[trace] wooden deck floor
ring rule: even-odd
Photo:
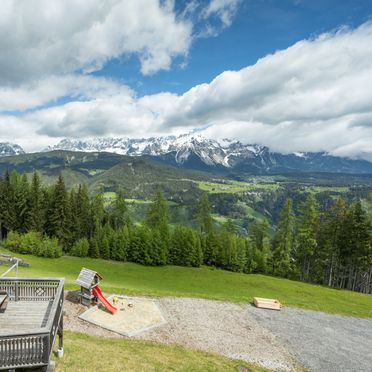
[[[0,336],[3,335],[10,334],[13,332],[25,332],[38,329],[45,326],[48,320],[50,314],[53,301],[17,301],[19,302],[9,301],[7,308],[4,313],[0,313]]]

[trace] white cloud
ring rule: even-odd
[[[23,111],[29,109],[33,109],[57,100],[59,98],[68,96],[71,99],[86,99],[98,98],[103,96],[108,97],[124,93],[131,94],[131,90],[127,86],[121,85],[107,78],[100,78],[84,75],[69,74],[61,76],[51,76],[44,78],[21,84],[16,87],[4,86],[0,86],[0,112],[9,111]]]
[[[269,145],[275,150],[284,152],[293,151],[318,151],[323,150],[338,154],[366,157],[366,145],[359,153],[356,146],[350,146],[350,142],[357,143],[361,139],[369,144],[372,153],[372,73],[372,23],[367,23],[354,30],[344,29],[337,32],[322,35],[315,39],[302,41],[287,49],[261,59],[254,65],[238,71],[227,71],[216,77],[211,83],[196,86],[179,98],[172,111],[168,112],[164,120],[164,126],[184,125],[192,128],[198,126],[209,126],[207,133],[212,136],[233,136],[248,142],[256,142]]]
[[[294,151],[328,151],[336,155],[360,157],[372,160],[372,32],[372,23],[367,23],[356,29],[344,29],[299,42],[289,48],[264,57],[255,64],[238,71],[226,71],[209,83],[196,86],[180,96],[166,92],[138,98],[135,93],[126,87],[105,79],[79,77],[71,74],[56,78],[53,90],[47,80],[41,80],[33,89],[36,103],[54,99],[63,92],[76,96],[76,101],[54,107],[41,109],[18,117],[0,116],[0,128],[10,123],[2,137],[10,138],[18,125],[21,140],[32,137],[40,138],[44,143],[48,137],[54,141],[64,136],[76,137],[114,135],[147,136],[172,132],[177,133],[197,128],[210,137],[235,137],[247,143],[261,143],[269,146],[275,151],[286,153]],[[12,103],[0,89],[0,106],[12,108]],[[25,95],[29,90],[29,85],[24,85],[21,90]],[[36,145],[26,143],[26,148],[34,149]],[[19,93],[14,93],[15,101]],[[20,106],[22,101],[13,105]]]
[[[203,18],[206,19],[212,16],[217,16],[221,21],[224,27],[227,27],[231,25],[232,20],[235,15],[237,11],[240,0],[211,0],[207,7],[205,7],[202,13]]]
[[[142,74],[151,74],[161,70],[168,70],[174,57],[187,55],[192,39],[192,25],[190,21],[176,18],[172,1],[148,0],[77,0],[2,0],[0,10],[0,84],[11,84],[50,75],[70,73],[80,70],[87,72],[100,69],[107,60],[125,55],[137,55],[141,63]]]

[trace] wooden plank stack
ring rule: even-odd
[[[275,310],[281,310],[281,305],[279,301],[275,299],[271,299],[256,297],[254,297],[253,300],[254,304],[257,308],[261,308]]]

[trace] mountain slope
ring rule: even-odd
[[[365,160],[355,160],[347,158],[336,157],[323,152],[317,153],[303,153],[283,154],[272,152],[269,148],[259,145],[246,145],[238,141],[228,139],[220,141],[205,138],[201,135],[187,134],[186,135],[162,137],[155,137],[144,139],[114,138],[100,138],[85,140],[76,140],[66,139],[49,149],[59,149],[72,151],[99,152],[103,151],[131,156],[148,156],[166,164],[184,168],[200,170],[223,174],[239,174],[243,173],[258,174],[291,173],[296,172],[362,173],[372,173],[372,163]]]
[[[86,183],[93,193],[101,189],[108,191],[116,191],[118,186],[122,186],[129,197],[148,199],[158,187],[172,199],[184,200],[202,192],[196,184],[200,181],[213,181],[213,176],[207,173],[177,168],[143,157],[132,157],[118,154],[93,152],[89,153],[66,151],[52,151],[40,153],[25,154],[0,158],[0,175],[8,171],[15,170],[20,173],[30,173],[36,170],[42,174],[44,183],[54,183],[59,174],[63,175],[68,187],[76,186],[80,183]]]

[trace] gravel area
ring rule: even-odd
[[[221,354],[234,359],[239,359],[258,364],[271,369],[291,371],[296,369],[293,359],[286,350],[271,333],[266,330],[255,321],[253,317],[248,315],[246,311],[246,305],[240,305],[224,302],[185,298],[158,298],[156,301],[168,323],[163,326],[141,334],[137,338],[167,343],[177,343],[190,347]]]
[[[316,372],[372,372],[372,319],[364,319],[332,315],[313,311],[284,308],[280,312],[258,309],[252,306],[247,306],[247,314],[253,317],[257,322],[277,336],[294,355],[309,371]]]
[[[168,324],[166,324],[133,337],[137,339],[151,340],[168,344],[179,344],[189,347],[217,353],[233,358],[255,363],[271,369],[292,371],[298,369],[297,361],[311,372],[372,372],[372,319],[366,319],[338,316],[312,311],[287,308],[277,311],[258,309],[250,305],[242,305],[201,299],[179,298],[164,298],[152,298],[156,302]],[[65,329],[103,337],[124,337],[79,319],[78,316],[87,309],[78,303],[75,292],[68,292],[65,304]]]
[[[178,344],[197,349],[221,354],[233,358],[255,363],[274,370],[295,371],[297,365],[293,358],[281,344],[275,336],[259,324],[252,316],[247,313],[247,305],[241,305],[223,302],[199,299],[179,298],[165,298],[153,298],[161,310],[167,324],[140,334],[132,338],[161,342],[168,344]],[[124,337],[79,319],[78,316],[87,309],[78,303],[75,292],[68,292],[65,304],[65,329],[103,337]]]

